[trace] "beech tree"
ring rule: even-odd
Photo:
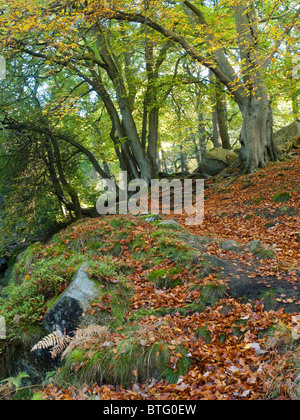
[[[298,2],[286,2],[279,4],[272,0],[267,6],[265,2],[244,0],[235,0],[223,2],[213,8],[211,5],[205,6],[206,2],[191,2],[186,0],[178,2],[162,2],[168,13],[163,8],[161,14],[156,11],[157,2],[149,1],[143,2],[146,6],[147,13],[128,11],[125,4],[122,8],[117,9],[119,2],[112,2],[109,8],[103,7],[103,14],[110,18],[142,23],[152,28],[174,42],[180,45],[192,58],[202,65],[210,69],[220,83],[224,85],[238,105],[242,115],[243,121],[240,137],[241,149],[240,160],[246,171],[251,172],[266,165],[268,160],[275,161],[277,157],[277,151],[273,139],[273,127],[272,104],[265,81],[264,74],[279,52],[284,41],[293,42],[299,23],[300,6]],[[177,3],[181,4],[182,9],[187,17],[186,21],[178,8],[174,7]],[[225,27],[215,29],[214,25],[218,22],[225,22]],[[235,55],[231,53],[232,48],[236,48]]]
[[[182,51],[198,64],[205,67],[213,74],[220,86],[218,100],[223,93],[222,88],[238,105],[243,121],[240,134],[241,153],[239,162],[248,173],[265,166],[268,160],[274,161],[278,158],[273,139],[273,124],[272,99],[267,89],[266,78],[270,67],[282,53],[284,44],[288,48],[296,39],[300,12],[299,2],[288,0],[281,2],[274,0],[268,2],[245,0],[195,1],[184,0],[174,1],[142,0],[138,2],[127,0],[91,0],[87,1],[67,0],[45,2],[28,0],[25,9],[21,9],[19,3],[0,1],[1,42],[8,57],[24,53],[43,60],[54,69],[61,65],[82,79],[98,96],[105,105],[112,124],[111,137],[122,168],[132,177],[140,176],[148,181],[157,175],[156,159],[160,102],[171,89],[162,94],[158,83],[161,68],[170,50],[174,60],[177,52]],[[146,69],[143,98],[142,129],[140,129],[134,106],[137,99],[136,85],[141,83],[142,68]],[[218,105],[216,111],[221,123],[223,144],[230,148],[223,115],[225,110]],[[138,46],[143,38],[144,63],[136,65],[138,61],[137,48],[132,45],[132,38]]]
[[[23,13],[18,10],[18,19],[14,21],[15,29],[12,34],[10,30],[4,31],[3,39],[8,57],[25,54],[37,59],[52,69],[55,74],[58,68],[65,68],[71,76],[81,79],[78,86],[84,83],[94,92],[102,102],[111,121],[111,137],[122,169],[128,172],[128,179],[143,177],[147,181],[157,177],[158,122],[160,105],[170,92],[169,86],[159,86],[159,72],[173,43],[167,40],[156,42],[143,32],[136,39],[136,46],[131,40],[129,35],[133,30],[122,23],[111,26],[97,20],[90,24],[78,18],[77,14],[64,9],[61,14],[56,2],[56,7],[43,8],[43,5],[32,2],[26,13],[26,24],[22,23]],[[136,114],[137,91],[144,96],[142,113]],[[11,15],[5,15],[5,28],[11,20]],[[40,22],[33,29],[30,25],[35,18]],[[48,29],[48,23],[53,17],[55,23]],[[58,34],[61,25],[65,25],[63,33]],[[72,21],[77,31],[70,30]],[[70,22],[66,22],[65,16],[70,17]]]

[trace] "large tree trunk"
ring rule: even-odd
[[[243,116],[243,123],[240,137],[241,149],[240,158],[246,172],[252,172],[259,168],[265,167],[268,161],[275,161],[278,157],[273,138],[273,126],[272,109],[266,97],[262,98],[250,97],[252,98],[247,98],[240,108]]]
[[[277,158],[277,153],[273,138],[273,120],[271,104],[270,103],[264,78],[262,64],[258,61],[261,54],[258,41],[258,32],[256,11],[253,2],[247,7],[246,2],[240,2],[235,8],[235,21],[238,38],[240,57],[243,63],[242,74],[244,89],[242,96],[238,95],[236,99],[241,111],[243,119],[243,124],[240,136],[241,148],[241,157],[246,171],[251,173],[257,169],[265,167],[268,160],[275,161]]]

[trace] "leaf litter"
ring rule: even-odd
[[[81,389],[72,385],[64,389],[52,382],[39,392],[41,399],[71,400],[99,399],[104,400],[208,400],[299,399],[300,323],[298,310],[291,313],[284,311],[291,303],[296,310],[300,302],[299,294],[299,187],[300,160],[298,152],[292,161],[273,164],[251,176],[245,175],[233,181],[209,182],[209,187],[206,191],[205,218],[202,226],[186,227],[184,215],[173,215],[189,235],[216,239],[203,246],[201,251],[216,258],[229,261],[233,272],[217,269],[201,278],[197,277],[197,269],[192,272],[185,266],[174,277],[182,281],[175,288],[158,287],[146,277],[152,269],[171,271],[175,264],[163,251],[159,262],[149,256],[158,239],[152,236],[158,227],[135,217],[136,224],[125,239],[112,241],[113,228],[106,224],[108,219],[92,220],[76,224],[70,234],[65,236],[66,246],[77,238],[94,232],[105,225],[102,254],[111,251],[116,243],[122,244],[118,254],[113,257],[116,264],[122,264],[133,269],[128,278],[134,289],[126,319],[129,325],[137,311],[145,310],[145,314],[137,320],[142,333],[139,342],[146,346],[149,342],[167,342],[172,352],[172,363],[175,371],[178,360],[183,356],[176,349],[177,344],[184,348],[192,363],[186,374],[172,384],[163,379],[152,379],[145,383],[134,382],[130,388],[98,383],[87,384]],[[232,298],[228,286],[232,277],[236,283],[245,278],[256,287],[262,283],[267,291],[278,285],[294,291],[294,296],[281,293],[276,299],[276,309],[266,310],[265,299]],[[255,238],[274,250],[274,258],[257,260],[251,252],[236,253],[222,249],[219,242],[233,240],[244,246]],[[227,288],[222,299],[201,309],[196,307],[206,284],[224,284]],[[290,196],[287,209],[272,200],[273,195],[287,191]],[[108,344],[115,340],[122,340],[122,333],[127,324],[105,338]],[[278,175],[284,166],[286,182]],[[124,220],[134,220],[129,216],[124,216]],[[137,258],[140,252],[146,257]],[[138,371],[134,371],[134,376],[138,378]],[[268,222],[274,223],[271,228]],[[249,186],[244,188],[246,181]]]

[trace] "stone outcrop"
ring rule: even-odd
[[[214,176],[219,174],[225,169],[233,164],[238,157],[238,155],[234,152],[226,149],[220,148],[214,148],[206,153],[202,163],[199,167],[197,171],[198,173],[210,176]]]
[[[282,128],[274,134],[274,138],[275,144],[280,150],[285,150],[287,144],[291,142],[295,137],[300,136],[300,120],[297,120],[288,126]]]
[[[75,330],[84,312],[92,301],[96,298],[99,292],[99,288],[95,282],[89,278],[87,270],[89,266],[85,262],[79,270],[75,278],[58,300],[46,314],[44,317],[43,324],[46,330],[51,331],[59,330],[63,332],[66,331],[67,334]]]

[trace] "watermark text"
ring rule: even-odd
[[[113,215],[118,214],[125,215],[130,214],[134,215],[143,214],[169,214],[186,215],[186,225],[199,225],[203,222],[204,216],[204,180],[180,179],[175,179],[171,180],[165,179],[160,180],[156,179],[151,180],[150,186],[145,180],[137,179],[127,183],[127,172],[120,172],[119,179],[117,183],[112,180],[104,179],[101,184],[101,189],[103,192],[97,201],[96,206],[98,213],[102,215],[108,214]]]

